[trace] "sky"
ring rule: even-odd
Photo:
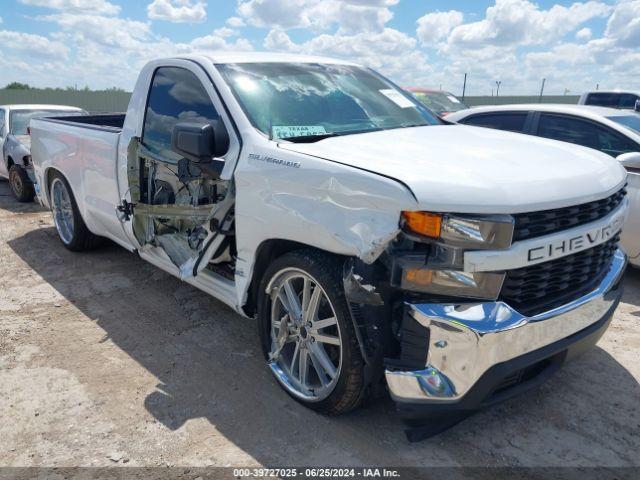
[[[460,95],[465,72],[467,76],[467,95],[491,95],[500,80],[500,94],[537,95],[544,77],[546,81],[545,94],[578,94],[595,87],[640,89],[640,0],[592,0],[575,2],[514,0],[107,0],[0,0],[0,86],[15,80],[39,87],[88,86],[93,89],[116,87],[132,90],[139,69],[150,59],[188,53],[224,51],[273,51],[312,54],[348,59],[375,69],[402,85],[441,88]]]

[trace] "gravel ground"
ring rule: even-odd
[[[390,399],[384,399],[342,418],[326,418],[301,407],[280,390],[265,367],[259,349],[255,326],[212,298],[166,274],[112,244],[91,253],[74,254],[64,249],[56,236],[50,214],[35,204],[17,204],[4,181],[0,181],[0,416],[0,466],[144,466],[359,465],[434,466],[640,466],[640,332],[640,271],[627,271],[625,297],[610,328],[596,348],[566,366],[546,384],[532,392],[474,416],[435,438],[416,444],[408,444]]]

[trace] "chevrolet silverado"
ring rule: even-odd
[[[605,330],[618,303],[626,257],[617,245],[627,209],[625,170],[606,154],[566,143],[445,122],[388,79],[351,62],[295,55],[222,53],[210,56],[189,56],[151,61],[140,73],[125,115],[56,116],[31,121],[32,151],[39,201],[51,209],[60,240],[72,252],[94,248],[102,236],[141,256],[145,260],[225,302],[241,314],[256,319],[267,366],[280,386],[300,403],[326,414],[349,412],[385,384],[403,416],[435,424],[487,406],[539,384],[568,359],[596,342]]]

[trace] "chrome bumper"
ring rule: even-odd
[[[430,331],[428,352],[424,369],[415,371],[386,369],[385,376],[392,398],[397,402],[420,404],[439,404],[454,403],[460,400],[492,366],[512,360],[566,338],[601,320],[618,300],[617,295],[606,295],[618,284],[626,265],[626,257],[620,249],[615,254],[610,271],[598,287],[592,292],[568,304],[532,317],[525,317],[503,302],[492,302],[469,304],[407,304],[411,317]]]

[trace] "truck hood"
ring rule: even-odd
[[[569,206],[604,198],[621,187],[626,180],[626,172],[615,159],[594,150],[551,140],[485,128],[456,125],[443,125],[389,130],[329,138],[309,144],[279,143],[280,148],[348,165],[395,179],[408,187],[416,198],[421,209],[439,212],[477,213],[517,213]]]

